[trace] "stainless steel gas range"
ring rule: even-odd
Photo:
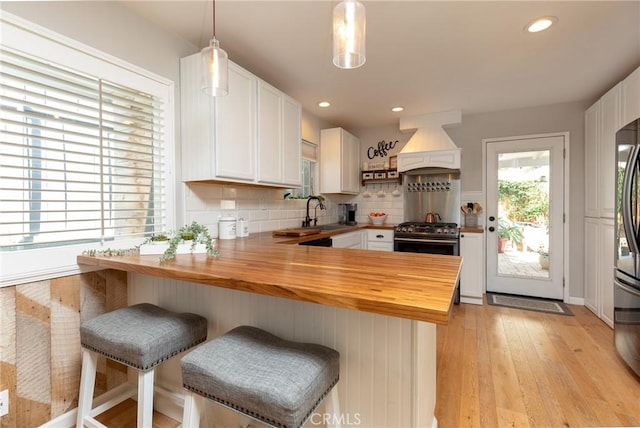
[[[394,251],[401,252],[408,252],[459,256],[460,229],[456,223],[435,223],[413,222],[406,222],[398,225],[394,230]],[[459,303],[459,282],[455,294],[454,303]]]
[[[406,222],[398,225],[394,231],[394,251],[450,255],[459,255],[459,240],[460,234],[458,225],[454,223],[434,223],[412,222]]]

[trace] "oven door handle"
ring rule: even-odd
[[[394,238],[395,241],[407,242],[422,243],[446,244],[457,244],[459,240],[451,240],[429,239],[425,239],[405,238]]]

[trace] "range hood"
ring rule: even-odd
[[[416,130],[414,134],[398,154],[398,171],[403,172],[414,169],[429,168],[433,167],[460,170],[460,150],[449,137],[442,127],[448,125],[456,125],[461,123],[461,109],[443,112],[433,113],[425,115],[401,118],[399,126],[400,131]]]

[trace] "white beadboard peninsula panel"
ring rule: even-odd
[[[413,425],[413,369],[415,365],[413,343],[415,323],[409,320],[260,295],[210,286],[129,273],[129,304],[148,302],[173,310],[194,312],[206,317],[209,322],[209,340],[239,325],[247,324],[259,327],[287,339],[323,344],[338,350],[341,356],[341,374],[338,386],[341,413],[345,423],[349,417],[352,425],[371,427],[408,427]],[[157,383],[174,392],[181,393],[181,381],[179,357],[162,365],[157,376]],[[238,426],[244,418],[215,406],[217,426]],[[210,421],[210,407],[204,419]],[[317,426],[309,422],[306,426]]]

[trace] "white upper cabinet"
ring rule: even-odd
[[[295,186],[302,186],[302,172],[301,115],[302,110],[300,104],[295,100],[283,94],[282,102],[283,108],[283,114],[282,118],[283,122],[282,147],[283,157],[283,175],[282,180],[284,184]]]
[[[259,111],[258,122],[258,181],[272,184],[297,186],[301,185],[301,139],[300,132],[301,110],[300,104],[269,84],[261,81],[258,86]]]
[[[636,119],[640,118],[640,68],[638,68],[622,82],[622,126],[627,124]]]
[[[222,97],[215,97],[215,117],[214,121],[215,135],[214,139],[215,153],[214,159],[216,176],[226,178],[253,181],[255,177],[256,118],[256,92],[257,78],[247,71],[234,64],[229,63],[229,95]],[[196,157],[198,153],[193,153]]]
[[[621,94],[622,84],[618,83],[585,112],[585,217],[613,218],[615,211],[615,159],[616,153],[615,134],[622,125],[621,114]]]
[[[182,173],[183,181],[220,181],[239,182],[277,186],[300,186],[300,127],[301,107],[298,103],[236,64],[229,62],[229,95],[222,97],[211,97],[200,91],[200,53],[181,59],[181,107]]]
[[[622,84],[619,83],[599,99],[600,107],[599,148],[599,170],[597,174],[598,180],[599,209],[601,218],[613,218],[615,211],[615,177],[616,173],[615,168],[616,148],[615,137],[617,130],[622,127],[621,114],[621,92]]]
[[[348,194],[357,194],[359,191],[359,160],[360,146],[359,139],[341,128],[321,129],[320,161],[321,181],[320,192],[325,193]]]
[[[283,162],[282,155],[282,97],[280,91],[264,82],[260,82],[258,86],[259,113],[258,120],[258,133],[259,137],[258,154],[258,181],[276,183],[282,180],[282,166]]]

